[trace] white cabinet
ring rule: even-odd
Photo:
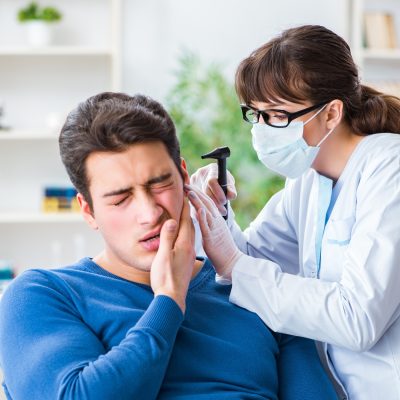
[[[23,26],[16,21],[17,10],[27,4],[29,0],[0,0],[0,103],[4,108],[4,124],[10,126],[9,130],[0,131],[0,258],[11,262],[18,271],[33,267],[53,267],[70,263],[85,255],[95,255],[101,248],[101,239],[86,226],[79,214],[47,214],[40,212],[44,185],[71,185],[58,154],[58,137],[59,127],[65,119],[66,114],[81,101],[94,94],[105,90],[120,91],[120,0],[47,0],[45,5],[55,6],[63,13],[63,19],[54,29],[54,45],[40,48],[29,47],[25,43]]]
[[[351,25],[351,40],[352,52],[356,62],[360,69],[361,77],[363,82],[383,91],[400,96],[400,77],[399,73],[400,67],[400,2],[397,0],[352,0]],[[396,48],[368,48],[365,29],[365,17],[366,13],[373,14],[388,14],[392,20],[394,30],[393,35],[397,42]],[[382,35],[381,29],[377,24],[370,26],[372,33],[378,37]]]

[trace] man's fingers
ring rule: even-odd
[[[170,253],[174,246],[174,244],[177,234],[177,222],[172,219],[168,219],[163,225],[160,232],[160,243],[158,251],[158,253],[162,254],[166,254]]]
[[[181,213],[179,230],[178,235],[176,239],[176,243],[181,244],[186,242],[190,243],[194,245],[195,236],[194,227],[190,213],[190,208],[188,200],[185,197],[183,204],[182,212]]]

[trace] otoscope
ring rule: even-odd
[[[230,155],[230,151],[229,147],[218,147],[212,151],[201,156],[202,160],[208,158],[216,159],[218,163],[218,182],[221,187],[227,196],[227,167],[226,160]],[[225,203],[225,207],[227,212],[224,217],[225,221],[228,217],[228,205],[229,204]]]

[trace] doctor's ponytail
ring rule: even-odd
[[[348,120],[350,125],[355,132],[365,134],[370,134],[382,132],[400,133],[400,100],[398,97],[382,93],[370,87],[364,85],[360,85],[360,99],[354,103],[350,102],[346,110]]]
[[[249,104],[253,101],[268,102],[278,102],[283,99],[290,102],[301,103],[308,101],[317,104],[338,99],[344,103],[344,119],[356,133],[362,135],[383,132],[400,133],[400,101],[398,97],[385,94],[367,86],[360,84],[358,70],[353,60],[349,46],[344,39],[328,29],[317,25],[306,25],[287,30],[257,49],[241,62],[237,70],[235,84],[238,95],[242,102]]]

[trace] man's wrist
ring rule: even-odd
[[[184,315],[186,308],[186,296],[184,296],[180,295],[175,292],[166,290],[161,290],[154,292],[154,297],[162,295],[170,298],[178,305]]]

